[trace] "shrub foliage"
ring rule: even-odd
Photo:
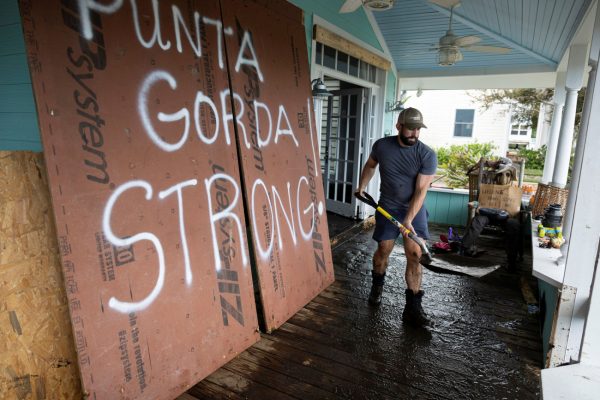
[[[447,185],[452,188],[468,188],[468,179],[467,172],[469,168],[478,162],[481,157],[492,159],[492,153],[496,146],[491,143],[472,143],[461,145],[452,145],[449,147],[443,147],[436,149],[438,161],[438,173],[445,176],[445,180]]]
[[[546,153],[546,147],[544,144],[540,149],[536,150],[532,150],[523,148],[518,150],[518,156],[526,160],[525,165],[527,169],[535,169],[539,170],[543,169]]]

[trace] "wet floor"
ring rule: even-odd
[[[188,391],[188,398],[295,399],[391,399],[406,398],[429,399],[539,399],[539,369],[542,359],[537,315],[530,313],[521,293],[520,276],[528,276],[527,261],[523,262],[519,274],[510,274],[503,267],[482,278],[436,273],[424,269],[423,287],[425,294],[422,305],[437,325],[430,329],[415,329],[402,324],[401,315],[405,303],[403,278],[405,263],[399,247],[392,253],[382,304],[377,308],[369,307],[366,301],[370,287],[371,258],[376,244],[370,239],[371,231],[365,231],[336,247],[333,252],[336,275],[336,282],[270,336],[264,334],[260,342]],[[486,255],[486,261],[504,262],[502,252],[497,251],[494,238],[483,238],[482,243],[491,247]]]

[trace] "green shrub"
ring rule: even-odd
[[[492,160],[492,153],[496,146],[491,143],[472,143],[463,145],[453,145],[448,148],[438,148],[436,151],[438,158],[438,165],[441,174],[445,175],[445,180],[447,185],[452,188],[468,188],[468,179],[467,172],[469,168],[477,163],[482,156]]]
[[[447,168],[450,156],[450,148],[446,148],[442,147],[435,150],[437,155],[438,165],[438,167],[443,169]]]
[[[546,144],[537,150],[531,150],[523,148],[518,148],[518,156],[526,160],[525,165],[527,169],[536,169],[540,170],[543,169],[546,153]]]

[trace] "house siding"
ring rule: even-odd
[[[468,192],[455,190],[431,189],[426,193],[425,206],[429,214],[428,222],[449,225],[456,227],[463,227],[467,225],[468,211]]]
[[[29,150],[38,152],[42,150],[33,94],[27,61],[20,17],[17,0],[9,0],[1,2],[0,23],[0,150]]]
[[[344,1],[340,0],[287,0],[291,3],[302,9],[305,13],[305,28],[307,32],[307,39],[312,39],[312,20],[314,15],[317,15],[357,38],[376,49],[383,52],[383,48],[378,39],[362,7],[358,10],[352,13],[343,14],[339,13],[339,9],[343,5]],[[309,44],[309,60],[311,56],[310,42]]]
[[[476,103],[470,94],[476,94],[476,91],[446,90],[428,90],[417,96],[417,91],[410,91],[406,93],[410,96],[405,107],[414,107],[422,111],[427,129],[422,130],[420,138],[426,144],[434,148],[446,147],[471,143],[493,143],[496,147],[494,154],[501,156],[505,155],[508,147],[509,109],[507,105],[494,105],[487,110]],[[472,137],[454,137],[455,114],[457,109],[475,109],[473,132]]]

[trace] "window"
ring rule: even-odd
[[[337,70],[345,74],[351,75],[376,84],[378,74],[382,71],[378,67],[356,58],[336,49],[318,42],[316,42],[315,59],[316,64],[322,65],[331,69]]]
[[[323,65],[329,68],[334,69],[335,69],[336,59],[336,50],[328,46],[324,46],[324,54]]]
[[[526,136],[528,132],[528,130],[526,126],[517,124],[518,125],[513,125],[511,128],[511,136]]]
[[[524,136],[529,136],[531,123],[530,121],[524,121],[530,123],[525,123],[517,118],[513,115],[511,123],[511,128],[510,135],[511,139],[517,139],[520,137],[525,140]]]
[[[472,137],[473,131],[474,113],[474,109],[456,109],[455,121],[454,136],[459,137]]]

